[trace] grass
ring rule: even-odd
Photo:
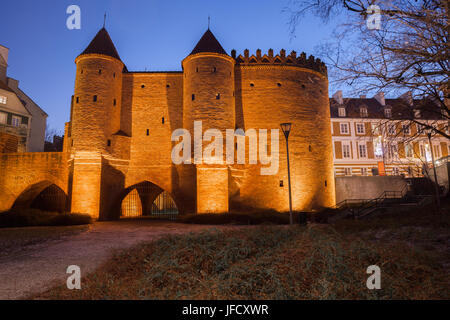
[[[69,290],[64,286],[56,287],[34,297],[40,299],[449,299],[450,233],[449,205],[447,202],[447,214],[435,215],[427,208],[410,212],[374,217],[359,221],[345,220],[332,224],[311,224],[307,226],[261,226],[219,230],[215,229],[195,234],[169,236],[157,241],[140,245],[132,249],[118,252],[97,270],[82,279],[82,290]],[[368,290],[366,286],[366,268],[374,264],[381,268],[381,290]]]
[[[229,224],[236,225],[249,225],[272,224],[289,224],[289,213],[281,213],[274,211],[266,211],[262,212],[240,213],[210,214],[193,214],[181,216],[178,219],[179,222],[184,223],[196,224],[219,225]],[[306,220],[306,213],[295,212],[293,215],[293,219],[297,222],[305,216]]]
[[[76,226],[43,227],[12,228],[8,228],[0,229],[0,257],[3,257],[22,252],[30,246],[51,240],[57,240],[63,237],[80,233],[85,231],[90,227],[86,225],[80,225]]]
[[[36,209],[13,209],[9,211],[0,213],[0,228],[22,227],[37,226],[59,226],[80,225],[93,223],[90,216],[85,214],[70,213],[63,213],[44,211]]]

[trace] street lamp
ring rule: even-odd
[[[287,160],[288,178],[289,198],[289,204],[290,218],[290,222],[291,226],[293,224],[292,207],[291,186],[290,175],[289,150],[288,143],[288,139],[289,135],[292,125],[291,123],[282,123],[280,125],[284,134],[286,140]]]
[[[433,167],[435,184],[436,202],[438,212],[440,209],[440,196],[438,183],[436,170],[435,163],[434,154],[431,139],[432,130],[429,128],[425,130],[428,138],[430,151],[432,159],[432,163]]]

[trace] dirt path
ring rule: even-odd
[[[52,286],[64,283],[69,275],[65,273],[69,265],[78,265],[81,269],[81,276],[92,271],[112,255],[113,249],[121,249],[133,246],[141,242],[154,240],[168,234],[179,234],[199,231],[212,228],[212,226],[192,225],[185,225],[179,223],[156,221],[135,220],[137,221],[105,222],[99,222],[92,225],[89,230],[77,235],[70,235],[57,240],[51,240],[30,246],[22,253],[0,258],[0,299],[16,299],[25,297],[33,293],[40,292]]]

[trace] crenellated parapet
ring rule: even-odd
[[[315,58],[312,54],[308,58],[303,51],[298,57],[296,51],[291,51],[290,55],[286,55],[286,51],[282,49],[279,54],[274,55],[273,49],[268,50],[267,54],[262,55],[261,51],[260,49],[256,50],[256,54],[249,55],[249,50],[245,49],[243,55],[236,56],[236,50],[231,50],[231,55],[235,60],[237,65],[272,65],[293,66],[311,69],[316,71],[326,76],[327,76],[327,68],[324,62],[322,62],[319,58]]]

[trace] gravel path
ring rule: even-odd
[[[212,228],[214,226],[196,225],[188,225],[171,222],[137,220],[133,221],[107,222],[98,222],[94,224],[86,231],[80,234],[67,236],[57,240],[51,240],[28,247],[24,252],[0,258],[0,299],[19,299],[45,290],[53,286],[64,283],[69,275],[66,271],[69,265],[78,265],[81,269],[81,281],[83,275],[92,271],[111,256],[114,250],[127,248],[142,242],[154,240],[168,234],[179,234],[199,231]]]

